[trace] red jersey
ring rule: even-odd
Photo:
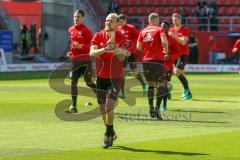
[[[240,39],[238,39],[235,43],[233,47],[234,48],[232,49],[237,48],[239,53],[240,53]]]
[[[136,47],[136,43],[138,38],[139,32],[135,26],[130,24],[125,24],[124,26],[120,26],[119,25],[118,30],[120,30],[122,34],[126,37],[127,41],[129,41],[129,48],[127,48],[130,53],[132,54],[136,54],[137,52]]]
[[[123,77],[124,75],[124,70],[122,62],[112,53],[114,52],[106,52],[96,57],[96,76],[98,77],[110,79],[118,79]],[[91,44],[92,45],[97,45],[99,49],[102,48],[106,47],[109,38],[105,30],[103,30],[101,31],[96,33],[93,38]],[[115,41],[118,46],[126,42],[126,38],[125,37],[118,29],[115,34]]]
[[[162,45],[161,36],[165,35],[163,28],[157,26],[153,26],[149,25],[141,31],[138,38],[138,42],[142,44],[143,48],[143,61],[163,61],[164,57],[163,53],[163,49]]]
[[[167,34],[166,35],[168,42],[168,51],[169,51],[168,53],[170,57],[170,60],[166,61],[168,60],[164,60],[164,65],[171,71],[173,71],[173,66],[174,62],[178,59],[179,55],[179,46],[177,41]]]
[[[171,27],[170,29],[170,33],[171,32],[175,33],[178,37],[185,37],[183,36],[189,37],[189,29],[186,27],[182,26],[178,31],[175,27]],[[188,41],[184,46],[178,43],[179,45],[180,52],[180,56],[183,55],[189,55],[189,46]]]
[[[92,37],[92,33],[90,29],[86,26],[83,24],[81,24],[77,26],[73,26],[68,29],[68,32],[71,39],[71,55],[70,53],[71,59],[73,59],[81,61],[90,60],[90,56],[89,56],[91,41]],[[79,44],[80,48],[75,48],[74,43],[75,42],[76,42]]]

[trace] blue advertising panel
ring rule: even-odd
[[[13,48],[13,32],[11,31],[0,31],[0,48],[1,48],[6,52],[12,52]]]

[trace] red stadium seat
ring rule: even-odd
[[[225,3],[225,5],[230,6],[234,6],[235,4],[235,0],[226,0]]]
[[[136,4],[135,0],[128,0],[127,3],[129,6],[134,6]]]
[[[219,24],[230,24],[230,19],[228,17],[224,18],[226,17],[221,17],[218,21]]]
[[[120,12],[120,13],[124,14],[128,14],[128,7],[121,7]]]
[[[144,6],[145,4],[145,0],[136,0],[135,3],[136,6]]]
[[[218,12],[218,14],[223,16],[226,15],[227,9],[224,7],[219,7]]]
[[[239,8],[234,7],[230,7],[227,11],[228,13],[226,14],[231,15],[237,15],[237,11]]]
[[[234,20],[232,20],[234,24],[240,24],[240,18],[238,17],[234,18],[232,19]]]
[[[167,15],[171,15],[172,13],[172,12],[169,7],[166,7],[164,10],[164,14]]]
[[[160,16],[164,14],[163,8],[161,7],[162,8],[159,7],[154,9],[156,10],[154,12],[159,14]]]
[[[233,31],[236,32],[240,32],[240,28],[239,23],[238,25],[234,25],[233,27]]]
[[[191,6],[192,5],[190,0],[182,0],[182,6]]]
[[[197,2],[200,0],[191,0],[191,4],[191,5],[195,7],[197,4]],[[190,1],[190,0],[189,0],[189,1]]]
[[[157,2],[154,2],[158,4],[156,5],[162,6],[166,6],[170,5],[169,1],[167,0],[154,0]]]
[[[178,7],[173,7],[171,8],[172,12],[173,13],[180,13],[180,11]]]
[[[146,10],[145,7],[138,7],[136,13],[139,15],[145,15],[146,14]]]
[[[120,6],[127,5],[128,3],[127,4],[128,0],[120,0],[118,1]]]
[[[189,22],[192,24],[199,24],[199,22],[198,18],[194,17],[193,17],[189,19]]]
[[[235,4],[236,8],[238,6],[240,6],[240,0],[235,0]]]
[[[216,0],[216,4],[219,6],[221,6],[225,5],[225,0]]]
[[[172,1],[171,5],[174,6],[182,6],[182,1],[180,0],[172,0]]]
[[[136,15],[137,9],[134,7],[130,7],[128,10],[128,14],[131,15]]]

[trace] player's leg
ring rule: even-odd
[[[143,91],[143,95],[145,95],[147,91],[147,86],[143,79],[143,78],[137,70],[137,65],[136,60],[137,62],[137,56],[136,54],[132,54],[129,58],[129,64],[132,76],[133,76],[141,83]]]
[[[125,74],[123,78],[122,77],[121,85],[118,97],[124,99],[125,97]],[[124,70],[126,68],[129,62],[129,56],[128,58],[124,60],[123,64]]]
[[[182,95],[182,99],[186,100],[192,98],[192,93],[191,95],[190,89],[188,83],[188,81],[185,75],[184,74],[184,67],[186,63],[186,56],[180,56],[177,62],[176,66],[174,70],[174,73],[178,78],[182,84],[184,88],[183,94]]]
[[[114,110],[118,96],[120,88],[121,88],[121,80],[115,81],[116,80],[112,81],[112,85],[108,87],[108,94],[106,96],[105,110],[106,114],[106,131],[104,137],[103,148],[108,148],[108,147],[113,145],[113,141],[117,138],[117,134],[116,134],[113,126],[114,118]]]
[[[110,81],[105,80],[107,79],[100,78],[98,77],[96,81],[96,85],[97,89],[96,90],[97,95],[97,99],[100,109],[99,107],[102,117],[105,128],[105,131],[103,141],[103,145],[102,143],[103,148],[105,148],[109,147],[109,139],[110,135],[109,130],[107,126],[106,116],[107,114],[105,106],[106,106],[106,96],[108,92],[108,87],[110,83]]]
[[[77,100],[78,90],[77,88],[78,80],[81,74],[80,71],[80,64],[76,61],[71,61],[71,69],[70,73],[71,85],[71,92],[72,104],[68,110],[67,111],[67,112],[71,113],[75,113],[79,112],[77,110]]]
[[[161,111],[163,111],[163,112],[167,110],[167,100],[169,99],[169,95],[171,95],[170,91],[171,93],[170,87],[169,89],[167,84],[167,90],[168,94],[166,94],[163,98],[163,103]],[[171,81],[171,77],[172,73],[171,71],[168,71],[166,77],[166,83],[169,83]]]
[[[96,86],[94,82],[92,80],[92,68],[91,63],[87,63],[87,66],[84,67],[84,80],[87,86],[91,88],[96,95]]]
[[[155,109],[157,118],[160,120],[162,120],[161,114],[160,113],[160,109],[161,103],[164,97],[167,96],[168,92],[166,79],[166,75],[163,64],[161,67],[159,67],[156,73],[157,75],[158,73],[158,77],[159,81],[157,81],[157,90],[156,103],[156,107]]]
[[[122,78],[121,88],[119,94],[119,98],[120,98],[124,99],[125,97],[125,88],[124,90],[125,86],[125,77]]]
[[[154,84],[155,86],[154,79],[154,74],[152,73],[154,68],[152,63],[150,62],[144,62],[143,65],[144,74],[146,81],[147,79],[148,85],[148,92],[147,92],[149,107],[149,112],[151,117],[153,118],[155,117],[154,102],[153,103],[154,99]]]

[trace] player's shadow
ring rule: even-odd
[[[226,100],[211,100],[197,99],[191,99],[189,100],[194,101],[207,102],[216,102],[220,103],[224,102],[233,103],[240,103],[240,101],[236,101]],[[184,100],[178,99],[172,99],[169,101],[182,101]]]
[[[177,112],[184,112],[189,113],[187,112],[198,113],[209,113],[212,114],[210,113],[217,114],[223,114],[227,112],[213,111],[204,111],[190,110],[186,110],[176,109],[172,109],[168,111]]]
[[[126,151],[134,152],[149,153],[165,154],[174,155],[174,154],[176,155],[191,156],[206,155],[211,155],[209,154],[201,153],[185,152],[168,151],[153,150],[143,149],[138,149],[129,147],[121,146],[115,146],[111,149],[127,150]]]
[[[240,101],[228,100],[211,100],[197,99],[190,99],[193,101],[197,101],[210,102],[223,102],[236,103],[240,103]]]

